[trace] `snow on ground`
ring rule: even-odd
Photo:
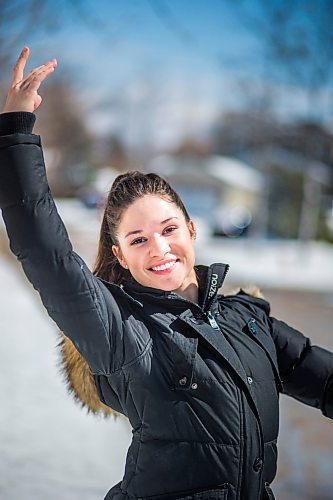
[[[130,429],[125,419],[103,419],[88,415],[76,405],[68,395],[58,368],[56,327],[45,312],[36,293],[31,290],[17,265],[0,255],[0,301],[1,305],[0,326],[0,399],[1,403],[0,418],[0,498],[4,500],[98,500],[103,498],[109,488],[122,478],[126,452],[130,441]]]

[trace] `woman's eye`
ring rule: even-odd
[[[175,226],[172,226],[165,228],[163,232],[164,234],[167,233],[165,234],[171,233],[177,229],[177,227]]]
[[[131,243],[131,245],[137,245],[144,242],[146,240],[143,238],[138,238],[134,240]]]

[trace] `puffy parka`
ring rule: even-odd
[[[269,305],[265,300],[248,295],[242,291],[232,297],[217,294],[226,274],[228,265],[196,266],[199,284],[199,304],[192,303],[173,293],[144,287],[133,282],[121,286],[103,281],[93,275],[82,260],[73,250],[49,189],[46,177],[40,138],[30,133],[18,133],[21,126],[15,125],[14,132],[0,137],[0,205],[10,241],[10,247],[22,264],[25,274],[38,292],[50,316],[71,341],[89,364],[101,402],[127,416],[131,424],[133,436],[127,456],[123,480],[109,491],[105,499],[123,500],[128,499],[203,499],[254,500],[274,497],[269,485],[275,477],[277,456],[276,444],[279,424],[279,393],[283,392],[311,406],[319,408],[325,416],[333,418],[333,354],[319,347],[312,346],[308,338],[286,324],[270,316]],[[27,119],[23,113],[0,117],[0,131],[12,121]]]

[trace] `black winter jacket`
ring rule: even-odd
[[[48,187],[39,136],[27,133],[9,133],[0,137],[0,203],[12,250],[20,261],[29,280],[38,291],[50,316],[71,340],[90,365],[101,401],[129,418],[133,431],[132,443],[128,451],[124,479],[109,491],[105,499],[123,500],[128,499],[204,499],[253,500],[274,497],[269,486],[275,477],[277,455],[276,444],[279,422],[279,392],[284,392],[307,404],[321,409],[324,415],[333,418],[333,355],[324,349],[314,346],[299,332],[269,315],[269,305],[265,300],[252,297],[243,292],[227,297],[217,294],[229,266],[222,264],[196,268],[200,284],[199,305],[188,301],[171,292],[148,288],[132,283],[122,286],[106,282],[94,277],[80,257],[74,253]],[[18,118],[29,119],[23,114],[0,117],[0,132],[19,132]]]

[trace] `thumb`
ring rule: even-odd
[[[34,110],[36,110],[40,105],[42,101],[42,97],[41,96],[37,94],[37,95],[34,101]]]

